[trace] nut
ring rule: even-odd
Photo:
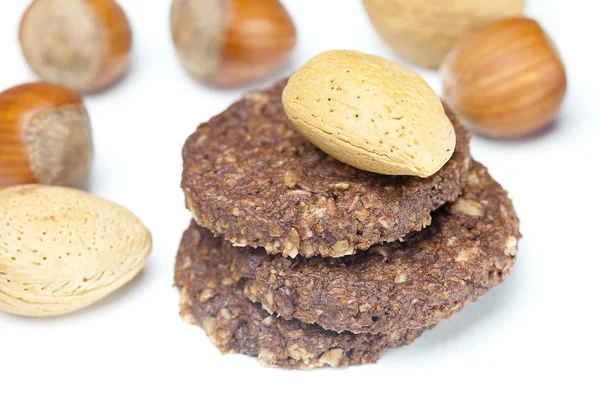
[[[34,0],[21,19],[19,35],[22,51],[30,67],[41,79],[58,84],[80,92],[95,92],[111,86],[124,76],[128,68],[132,44],[132,32],[126,16],[120,6],[113,0]]]
[[[171,12],[171,31],[174,44],[183,67],[188,73],[201,82],[218,86],[236,86],[264,76],[279,68],[288,58],[296,44],[296,33],[294,25],[286,10],[279,0],[173,0]]]
[[[459,198],[451,205],[451,211],[459,213],[473,217],[480,217],[484,215],[484,210],[482,205],[476,201],[467,199]]]
[[[504,251],[505,255],[514,257],[517,253],[517,239],[516,237],[511,235],[507,240],[505,245],[505,249]]]
[[[310,60],[291,77],[283,92],[283,105],[288,118],[312,143],[334,158],[359,169],[389,175],[412,175],[427,177],[439,170],[450,158],[455,148],[455,132],[437,95],[419,75],[406,67],[379,57],[355,51],[329,51],[320,54]]]
[[[320,366],[329,365],[334,367],[338,366],[344,354],[344,350],[340,348],[336,348],[329,350],[322,355],[319,359],[318,364]]]
[[[80,96],[70,90],[48,83],[33,83],[18,86],[0,93],[0,188],[12,185],[31,183],[36,183],[74,187],[80,189],[87,189],[93,154],[93,147],[90,121]]]
[[[0,190],[0,310],[19,315],[40,317],[58,315],[72,312],[96,302],[119,288],[136,276],[146,262],[152,247],[150,234],[141,222],[129,211],[108,201],[78,190],[44,185],[21,185]]]
[[[377,32],[396,52],[407,60],[424,67],[437,68],[447,53],[458,40],[475,28],[502,18],[522,15],[525,1],[521,0],[497,0],[491,1],[467,0],[362,0],[367,12]]]
[[[286,171],[284,174],[284,182],[285,186],[291,189],[295,187],[297,182],[297,180],[295,174],[290,171]]]
[[[332,247],[332,250],[339,256],[352,254],[354,251],[354,249],[347,240],[342,240],[344,241],[339,241],[335,243]]]
[[[448,55],[442,67],[444,98],[466,121],[475,132],[498,137],[512,137],[524,135],[536,131],[551,122],[558,113],[566,92],[567,84],[566,72],[560,56],[552,41],[536,21],[525,18],[512,18],[495,22],[474,32],[460,41]]]

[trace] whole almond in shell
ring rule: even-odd
[[[113,203],[85,192],[67,188],[39,185],[21,185],[0,190],[0,310],[23,316],[52,316],[72,312],[96,302],[122,286],[136,276],[146,262],[152,247],[151,235],[144,225],[129,211]]]
[[[308,140],[334,158],[359,169],[386,175],[408,175],[427,177],[438,171],[449,159],[453,153],[456,139],[453,125],[447,117],[440,99],[429,85],[415,72],[401,65],[379,57],[355,51],[342,51],[336,50],[319,54],[310,60],[290,78],[282,96],[284,109],[289,119]]]
[[[445,56],[455,43],[469,33],[473,29],[502,18],[522,15],[526,0],[362,0],[368,15],[378,33],[396,52],[407,60],[423,67],[436,68],[440,65]]]

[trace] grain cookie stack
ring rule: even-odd
[[[291,124],[284,112],[281,99],[285,81],[267,90],[253,92],[202,126],[185,143],[182,188],[194,220],[184,234],[176,261],[175,283],[181,290],[181,316],[202,328],[222,353],[243,353],[257,357],[261,365],[294,368],[355,365],[376,361],[386,350],[409,344],[444,318],[448,318],[504,280],[514,263],[519,235],[518,220],[507,194],[482,165],[470,159],[468,132],[448,108],[445,112],[455,128],[456,146],[452,157],[436,174],[426,178],[381,175],[356,169],[333,159],[313,145]]]

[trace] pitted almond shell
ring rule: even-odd
[[[0,191],[0,310],[23,316],[53,316],[72,312],[96,302],[122,286],[136,276],[146,262],[151,251],[152,241],[149,231],[130,211],[111,202],[81,191],[66,188],[40,185],[25,185],[6,188]]]

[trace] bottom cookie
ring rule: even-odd
[[[221,253],[222,239],[214,237],[211,232],[192,223],[183,236],[177,257],[175,272],[175,283],[181,290],[180,313],[184,319],[202,327],[212,341],[222,353],[242,353],[257,357],[260,365],[303,369],[327,366],[341,367],[376,362],[387,349],[411,344],[425,329],[405,329],[386,334],[353,334],[348,332],[338,333],[327,331],[316,325],[308,325],[296,320],[286,320],[270,315],[261,306],[248,300],[243,294],[244,279],[235,280],[230,271],[231,262]]]

